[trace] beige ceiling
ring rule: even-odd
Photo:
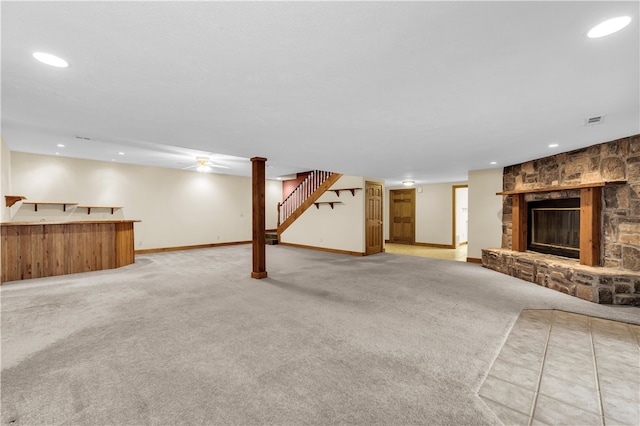
[[[467,171],[498,167],[640,133],[640,63],[639,2],[590,1],[554,2],[2,2],[2,135],[11,150],[177,168],[193,165],[197,155],[207,153],[232,168],[215,170],[224,173],[249,174],[248,161],[233,157],[267,156],[269,178],[312,168],[385,179],[390,187],[409,177],[420,183],[466,180]],[[632,16],[632,23],[620,32],[602,39],[588,39],[585,32],[603,20],[621,15]],[[50,52],[66,59],[71,66],[64,70],[43,65],[31,57],[32,51]],[[604,115],[603,123],[585,127],[585,118]]]

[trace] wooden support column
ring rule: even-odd
[[[252,166],[252,234],[253,268],[251,278],[260,279],[267,277],[266,264],[266,245],[265,241],[266,237],[265,222],[265,168],[266,158],[258,157],[251,158]]]
[[[601,219],[602,205],[602,187],[593,187],[591,188],[585,188],[581,189],[580,202],[580,264],[591,266],[600,266],[601,248],[601,231],[602,223]]]
[[[514,251],[523,252],[527,250],[527,208],[525,200],[525,194],[512,194],[512,250]]]

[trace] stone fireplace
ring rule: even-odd
[[[631,304],[640,305],[640,135],[621,139],[508,167],[503,172],[503,202],[503,235],[501,249],[483,249],[483,266],[511,275],[578,297],[598,303]]]

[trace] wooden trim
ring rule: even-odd
[[[620,181],[615,181],[597,182],[591,183],[548,187],[516,190],[504,191],[496,193],[496,195],[512,195],[529,193],[548,192],[567,190],[577,189],[592,188],[602,187],[608,185],[612,185],[625,184],[628,182],[625,180],[618,180]]]
[[[419,246],[435,248],[448,249],[453,249],[457,248],[452,245],[441,244],[429,243],[415,242],[412,244],[399,243],[395,243],[389,240],[385,240],[385,243],[396,244],[415,246]]]
[[[453,249],[457,248],[453,245],[441,244],[429,243],[415,242],[411,245],[418,246],[429,247],[436,248],[449,249]]]
[[[482,259],[480,258],[475,258],[467,257],[465,262],[477,264],[482,264]]]
[[[79,224],[90,224],[113,223],[130,223],[141,222],[141,220],[92,220],[88,221],[80,220],[75,221],[53,221],[31,222],[4,222],[0,223],[1,226],[18,226],[41,225],[56,225]]]
[[[366,256],[366,254],[362,252],[349,251],[336,249],[313,246],[304,245],[292,243],[280,242],[279,245],[288,246],[298,248],[308,249],[333,253],[350,255],[355,256]]]
[[[281,234],[299,217],[312,205],[334,184],[344,175],[337,173],[332,173],[302,204],[298,209],[289,216],[283,223],[278,226],[278,233]]]
[[[230,242],[220,243],[202,244],[198,245],[180,246],[159,248],[147,249],[135,250],[135,254],[147,254],[163,252],[167,252],[198,249],[219,247],[237,245],[250,244],[253,242],[250,240],[246,241]]]
[[[512,194],[512,250],[514,251],[523,252],[527,250],[527,209],[524,194]]]
[[[601,187],[591,188],[581,188],[580,205],[580,264],[590,266],[600,266],[601,248],[601,232],[602,220],[601,216],[602,208],[602,191]]]

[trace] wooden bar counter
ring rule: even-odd
[[[0,224],[1,236],[1,272],[0,283],[18,280],[116,268],[134,263],[134,238],[133,225],[137,220],[97,220],[91,221],[42,222],[4,222]]]

